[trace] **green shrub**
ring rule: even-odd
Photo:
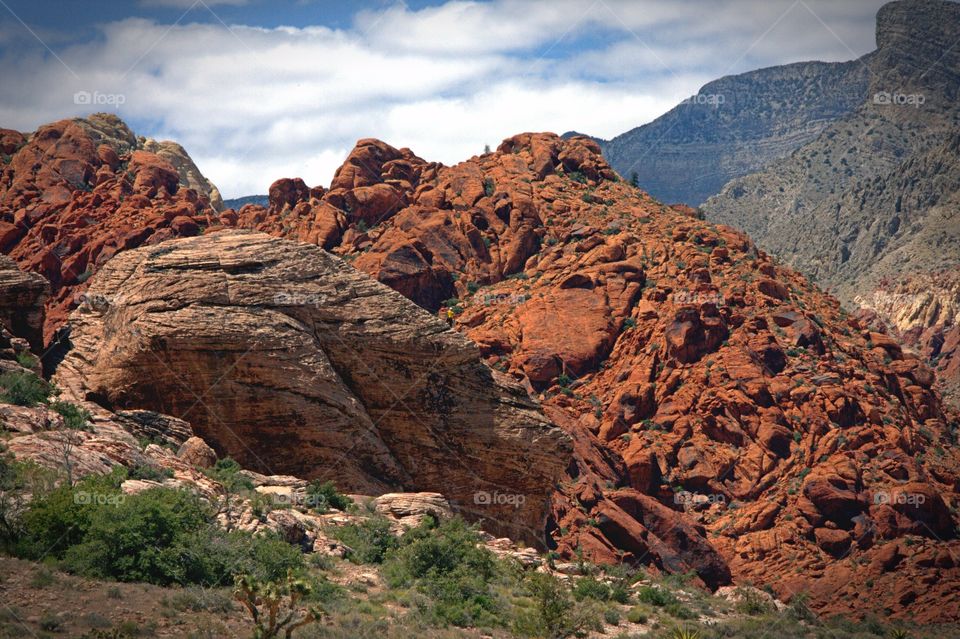
[[[88,428],[88,424],[92,417],[88,411],[70,402],[58,401],[51,404],[50,408],[62,416],[64,420],[64,426],[69,429],[74,430],[83,430]]]
[[[244,531],[226,531],[210,523],[183,535],[174,548],[184,567],[184,572],[178,583],[195,583],[222,586],[228,586],[238,574],[247,574],[256,579],[264,581],[274,581],[282,578],[289,570],[300,571],[304,564],[303,555],[299,549],[287,543],[275,533],[251,534]]]
[[[39,362],[38,358],[31,353],[26,351],[24,351],[17,353],[16,360],[18,364],[25,368],[32,369]]]
[[[605,623],[610,625],[617,626],[620,624],[620,615],[619,611],[613,608],[609,608],[604,611],[603,615]]]
[[[216,525],[210,508],[195,495],[185,491],[156,488],[133,495],[123,495],[119,490],[120,473],[109,476],[85,479],[72,488],[62,486],[32,500],[19,522],[18,538],[13,548],[20,557],[38,560],[46,556],[62,560],[65,568],[84,576],[122,581],[142,581],[161,585],[197,583],[224,586],[229,585],[241,573],[265,580],[277,580],[292,570],[299,571],[303,568],[303,554],[274,533],[255,535],[242,531],[226,531]]]
[[[589,598],[601,601],[607,601],[611,599],[612,591],[610,586],[592,577],[585,577],[577,580],[572,590],[573,597],[579,601]]]
[[[39,560],[49,556],[60,560],[70,547],[81,543],[96,509],[90,502],[95,501],[114,501],[121,499],[119,485],[125,475],[121,470],[107,477],[88,477],[73,487],[62,485],[44,494],[35,495],[17,522],[15,536],[9,542],[15,555],[28,559]]]
[[[649,617],[645,608],[638,606],[634,606],[628,611],[627,616],[628,621],[635,624],[645,624],[648,620]]]
[[[229,457],[217,460],[213,467],[204,471],[207,475],[224,486],[230,492],[238,492],[244,490],[254,490],[253,482],[245,476],[238,473],[243,469],[238,463]]]
[[[485,196],[489,197],[495,194],[495,184],[493,178],[486,178],[484,181],[484,190]]]
[[[163,585],[174,583],[186,583],[190,566],[182,562],[188,550],[180,545],[187,534],[204,526],[210,520],[210,515],[198,497],[185,491],[158,489],[147,490],[132,496],[128,496],[112,505],[98,505],[90,508],[89,524],[81,542],[68,549],[64,555],[65,563],[71,570],[87,576],[125,581],[143,581]]]
[[[735,607],[738,612],[748,615],[759,615],[766,614],[773,612],[774,608],[767,599],[752,589],[741,588],[737,591],[740,596]]]
[[[478,533],[461,519],[455,518],[436,525],[430,520],[404,534],[397,549],[390,552],[384,566],[384,575],[389,585],[395,588],[413,587],[430,598],[432,605],[424,612],[427,620],[438,625],[450,624],[462,627],[503,625],[500,616],[500,603],[490,587],[497,573],[497,562],[490,551],[478,545],[480,539]]]
[[[13,371],[0,374],[0,402],[22,406],[31,407],[47,401],[53,390],[49,383],[31,372],[23,371]]]
[[[696,618],[696,614],[678,601],[674,600],[666,604],[663,608],[665,612],[678,619],[684,620],[688,620]]]
[[[335,527],[329,531],[333,536],[351,549],[346,558],[355,563],[364,564],[378,564],[383,562],[386,557],[388,551],[398,545],[398,540],[391,532],[389,519],[381,517],[374,517],[357,524],[349,524]]]
[[[676,597],[667,590],[650,586],[642,586],[637,593],[637,598],[640,602],[650,604],[659,607],[663,607],[677,602]]]
[[[173,476],[172,470],[164,468],[160,468],[148,463],[136,463],[133,467],[129,469],[129,478],[138,480],[160,482]]]
[[[318,481],[314,481],[307,487],[306,491],[309,505],[315,510],[320,513],[326,513],[331,507],[341,511],[346,511],[353,502],[350,498],[338,492],[333,482],[329,481],[321,483]]]
[[[602,625],[595,605],[574,602],[563,583],[553,575],[545,573],[531,573],[525,581],[526,588],[534,602],[532,617],[520,616],[515,623],[515,630],[520,634],[544,637],[551,639],[565,639],[572,636],[583,636],[590,630],[602,631]]]

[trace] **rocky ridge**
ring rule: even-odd
[[[841,63],[803,62],[761,69],[718,79],[701,87],[697,93],[655,120],[600,143],[606,158],[619,173],[628,179],[635,173],[641,186],[662,201],[698,206],[732,179],[757,171],[815,139],[828,125],[852,112],[867,96],[869,74],[860,60]]]
[[[651,565],[665,572],[695,572],[702,583],[715,587],[733,582],[768,584],[784,599],[808,590],[819,610],[862,613],[875,608],[925,619],[954,619],[957,611],[956,519],[958,466],[955,422],[938,398],[931,369],[887,335],[844,313],[836,301],[756,248],[743,233],[703,221],[689,208],[664,206],[618,178],[593,140],[524,133],[504,141],[497,150],[448,168],[375,140],[361,140],[327,189],[284,178],[270,188],[270,207],[249,205],[211,217],[205,236],[219,227],[243,226],[326,248],[431,311],[437,310],[476,344],[482,359],[538,396],[549,421],[561,427],[573,443],[542,531],[548,545],[563,557]],[[291,277],[278,286],[270,273],[284,262],[244,256],[245,241],[269,248],[266,237],[215,235],[118,254],[92,280],[104,289],[77,312],[75,359],[58,374],[74,396],[115,408],[141,402],[186,402],[184,387],[158,366],[155,354],[194,374],[197,388],[207,389],[215,352],[233,359],[242,374],[261,381],[266,373],[237,357],[238,331],[218,313],[246,295],[278,322],[270,326],[311,362],[325,355],[340,375],[323,317],[344,312],[308,296],[322,291]],[[256,339],[258,357],[277,358],[271,335],[247,327],[243,343]],[[317,258],[293,257],[309,272],[333,259],[313,248]],[[238,242],[236,260],[208,253],[219,242]],[[140,366],[161,383],[147,390],[132,378]],[[342,376],[351,393],[366,405],[366,389]],[[197,430],[216,438],[216,421],[200,419]],[[275,442],[259,432],[246,434],[265,451]],[[287,285],[310,300],[278,300]],[[297,362],[286,362],[289,381],[301,385]],[[196,339],[178,320],[202,320]],[[401,299],[395,295],[380,312],[394,313]],[[176,274],[195,273],[196,289]],[[486,449],[479,464],[503,453]],[[396,318],[417,318],[411,305]],[[239,397],[228,385],[223,404]],[[125,286],[125,271],[138,286]],[[522,410],[528,400],[512,395]]]

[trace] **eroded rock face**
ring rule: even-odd
[[[247,467],[263,472],[334,480],[342,490],[377,494],[394,490],[442,490],[454,509],[473,519],[485,519],[494,530],[534,542],[541,538],[549,493],[570,454],[566,436],[546,419],[518,385],[480,362],[477,347],[403,297],[317,248],[253,233],[223,232],[118,254],[99,273],[84,304],[72,316],[71,351],[54,378],[75,399],[92,399],[112,409],[146,408],[181,417],[222,456],[230,455]]]
[[[44,305],[50,292],[49,284],[41,276],[21,271],[15,262],[0,254],[0,323],[11,335],[27,340],[34,352],[40,352],[43,346]]]
[[[960,407],[960,266],[934,273],[915,273],[893,280],[882,280],[870,295],[857,300],[863,307],[858,315],[864,322],[896,335],[905,346],[925,358],[935,373],[944,399]]]

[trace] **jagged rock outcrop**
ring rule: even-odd
[[[403,297],[315,247],[253,233],[222,232],[117,254],[97,275],[84,303],[71,317],[71,350],[54,378],[73,399],[95,401],[112,410],[124,408],[150,409],[188,419],[194,430],[222,456],[229,455],[255,471],[334,480],[342,490],[374,494],[396,490],[442,490],[454,509],[472,519],[484,519],[491,530],[536,542],[541,535],[549,494],[570,453],[566,436],[548,421],[515,382],[480,363],[478,348]]]
[[[908,348],[918,353],[930,362],[946,400],[956,404],[960,403],[960,266],[949,270],[927,274],[916,274],[895,280],[881,280],[870,296],[855,298],[862,308],[858,315],[866,322],[882,328],[895,335]]]
[[[49,343],[56,328],[62,326],[69,311],[77,305],[90,275],[118,251],[175,237],[194,235],[217,219],[210,200],[218,201],[219,194],[201,175],[181,147],[172,143],[149,143],[136,137],[117,116],[106,114],[96,114],[84,119],[64,120],[44,126],[28,136],[9,130],[0,131],[3,159],[0,169],[0,251],[10,256],[24,270],[41,274],[51,285],[44,330],[45,341]]]
[[[173,166],[180,177],[180,184],[194,190],[203,197],[207,199],[212,207],[218,211],[224,209],[224,202],[220,193],[216,186],[202,174],[189,155],[181,145],[171,141],[159,141],[148,138],[140,139],[140,149],[153,153]]]

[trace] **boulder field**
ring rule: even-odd
[[[957,534],[960,476],[957,417],[943,406],[932,369],[888,334],[846,314],[836,300],[770,258],[739,231],[705,222],[694,209],[666,207],[619,178],[588,138],[525,133],[504,141],[497,149],[448,168],[375,140],[361,140],[327,189],[294,178],[275,181],[267,205],[217,212],[199,200],[193,217],[208,221],[202,237],[162,242],[96,261],[91,289],[70,318],[69,351],[54,379],[74,396],[114,410],[151,409],[182,417],[220,453],[235,454],[253,467],[314,476],[333,461],[345,480],[379,491],[395,487],[441,493],[470,517],[483,517],[485,500],[503,508],[504,532],[533,527],[541,542],[565,558],[644,564],[668,572],[692,572],[709,587],[741,582],[770,586],[782,600],[806,593],[819,612],[864,614],[873,611],[925,621],[960,619],[960,544]],[[136,214],[156,219],[169,201],[146,192]],[[231,226],[261,231],[299,244],[225,231]],[[11,255],[29,270],[42,270],[15,244]],[[48,336],[63,317],[54,291]]]

